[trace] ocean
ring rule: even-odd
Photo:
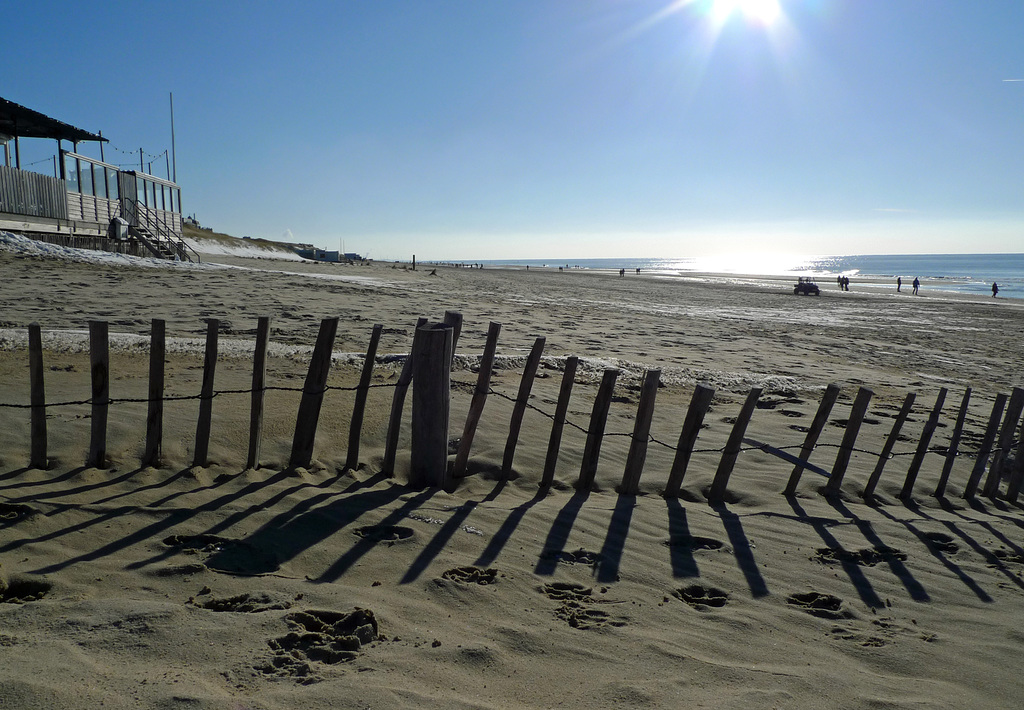
[[[918,254],[911,255],[787,256],[756,255],[749,258],[714,257],[623,259],[583,259],[559,261],[538,259],[507,260],[484,260],[477,263],[493,267],[503,266],[582,269],[608,271],[640,269],[648,273],[681,276],[697,272],[783,277],[813,276],[826,287],[839,275],[849,276],[855,285],[858,277],[892,281],[894,289],[897,276],[902,277],[904,288],[908,289],[916,276],[930,289],[959,293],[990,296],[993,282],[999,285],[999,298],[1024,299],[1024,254]]]

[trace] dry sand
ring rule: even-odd
[[[81,401],[90,396],[86,321],[105,318],[112,329],[111,396],[122,400],[146,397],[149,320],[168,320],[168,395],[195,396],[202,378],[203,318],[222,320],[216,390],[248,389],[256,317],[274,319],[269,385],[300,388],[320,317],[342,317],[312,466],[286,470],[299,395],[287,389],[269,392],[261,469],[244,471],[250,397],[228,393],[216,396],[209,466],[191,468],[198,405],[194,398],[167,403],[163,465],[140,469],[146,405],[121,401],[110,408],[108,468],[85,468],[91,409],[82,403],[49,409],[49,470],[30,470],[28,411],[0,406],[0,708],[586,708],[621,707],[806,708],[1013,708],[1020,707],[1024,553],[1021,506],[987,499],[968,505],[960,497],[996,394],[1021,384],[1020,303],[956,297],[924,289],[921,298],[880,288],[796,298],[787,282],[709,276],[684,278],[543,271],[352,267],[216,257],[222,266],[145,269],[0,254],[0,404],[28,403],[26,325],[37,320],[43,327],[47,401]],[[489,320],[503,324],[491,396],[475,439],[468,477],[452,492],[408,488],[408,415],[395,480],[379,475],[392,388],[418,316],[439,320],[448,309],[466,319],[453,381],[451,437],[461,436]],[[553,489],[538,491],[551,421],[528,409],[509,481],[497,477],[525,356],[538,335],[548,340],[531,404],[553,413],[565,355],[582,357],[568,419],[585,429],[603,369],[621,368],[593,491],[575,491],[586,434],[567,427]],[[963,442],[945,500],[931,496],[944,460],[940,452],[926,455],[911,507],[897,497],[939,387],[950,389],[932,448],[946,447],[966,386],[974,388]],[[663,374],[640,496],[618,495],[643,372],[659,367]],[[661,497],[694,383],[717,388],[678,501]],[[793,463],[758,445],[797,449],[828,383],[840,384],[843,392],[795,497],[781,495]],[[373,323],[385,327],[364,426],[359,470],[345,470],[352,392]],[[707,491],[746,392],[763,387],[724,505],[708,505]],[[860,386],[875,392],[838,500],[819,495]],[[907,392],[919,395],[871,506],[859,496]]]

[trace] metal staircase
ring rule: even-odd
[[[156,211],[136,203],[135,208],[139,224],[127,226],[129,235],[143,245],[155,258],[193,262],[199,262],[201,257],[180,236],[175,233]]]

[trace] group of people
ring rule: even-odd
[[[913,291],[911,292],[915,295],[918,295],[919,290],[920,286],[920,280],[916,276],[912,284]],[[902,282],[902,277],[897,276],[897,292],[901,292]]]
[[[837,284],[841,290],[845,291],[849,291],[849,276],[839,275],[837,278]]]

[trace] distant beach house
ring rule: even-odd
[[[0,230],[21,233],[39,240],[63,245],[171,259],[198,260],[198,256],[182,238],[181,191],[176,183],[138,170],[128,170],[78,153],[78,144],[85,141],[108,142],[103,136],[80,129],[0,97],[0,144],[3,148],[3,163],[0,167]],[[53,160],[53,176],[22,169],[20,147],[21,139],[56,139],[57,150]],[[65,141],[71,144],[71,150],[65,149]]]

